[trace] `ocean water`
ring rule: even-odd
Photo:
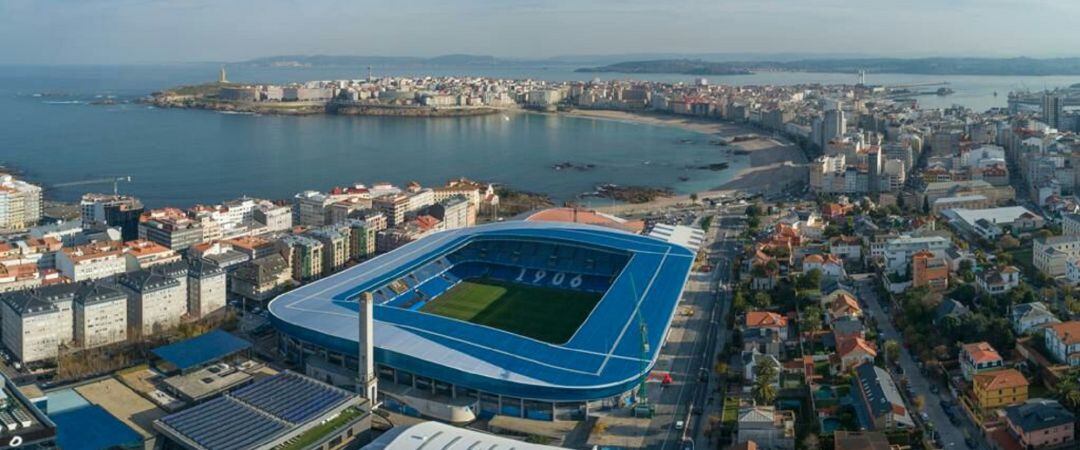
[[[171,66],[114,66],[0,67],[0,164],[20,170],[26,177],[48,186],[47,196],[63,200],[77,199],[83,192],[112,190],[108,183],[59,187],[55,185],[118,176],[133,176],[133,182],[120,184],[121,191],[139,196],[150,206],[217,202],[242,195],[284,199],[303,189],[323,189],[352,182],[439,183],[460,176],[508,184],[518,189],[549,194],[557,200],[570,200],[602,183],[671,187],[681,193],[716,188],[748,164],[746,157],[729,155],[718,147],[709,145],[707,136],[672,128],[590,119],[537,114],[515,114],[457,118],[311,117],[252,116],[193,110],[158,109],[136,104],[93,105],[89,103],[111,97],[128,101],[161,88],[216,79],[218,67],[209,63]],[[867,76],[870,83],[899,84],[948,81],[957,94],[947,97],[919,97],[926,108],[962,104],[979,110],[1003,105],[1009,89],[1054,87],[1080,82],[1080,77],[944,77],[888,74]],[[570,67],[548,68],[376,68],[375,75],[463,75],[560,80],[592,79],[594,74],[574,73]],[[231,81],[278,82],[364,77],[367,69],[253,68],[229,68]],[[750,76],[712,77],[710,83],[753,84],[841,83],[855,80],[851,74],[764,73]],[[552,165],[563,162],[596,166],[587,170],[552,170]],[[727,161],[732,167],[723,171],[700,170],[692,167]],[[692,77],[677,75],[646,76],[657,81],[692,81]],[[627,78],[619,74],[599,74],[601,78]]]

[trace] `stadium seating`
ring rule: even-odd
[[[556,243],[507,239],[475,241],[445,256],[435,259],[372,291],[377,303],[416,311],[463,280],[483,278],[542,287],[562,288],[604,293],[629,260],[628,255],[593,249],[576,245],[560,245]]]

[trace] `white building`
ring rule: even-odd
[[[129,297],[127,312],[127,320],[129,325],[138,335],[148,336],[173,327],[179,324],[186,313],[188,308],[187,295],[186,291],[177,280],[145,269],[119,277],[119,283],[127,290]]]
[[[225,270],[215,264],[199,258],[192,258],[189,263],[187,278],[188,313],[191,318],[200,318],[218,311],[226,307],[227,295],[227,283]]]
[[[77,345],[84,348],[92,348],[125,341],[127,337],[127,295],[123,289],[115,285],[95,282],[81,285],[75,296],[73,309],[74,325],[74,340]]]
[[[918,237],[902,236],[885,242],[884,255],[886,263],[886,268],[889,272],[903,275],[907,273],[907,268],[912,256],[917,252],[924,250],[934,253],[936,257],[943,257],[944,253],[950,246],[950,241],[944,237],[936,236]]]
[[[292,228],[293,222],[293,217],[292,208],[287,205],[278,205],[272,202],[265,200],[261,200],[254,212],[254,221],[263,227],[263,232],[269,233],[287,231]]]
[[[126,272],[126,263],[123,244],[113,241],[102,241],[74,247],[64,248],[56,254],[56,267],[63,275],[76,282],[103,278]]]
[[[2,342],[19,362],[28,363],[55,359],[58,355],[59,345],[71,342],[73,335],[72,303],[75,290],[79,286],[67,284],[50,286],[32,290],[13,292],[0,296],[0,309],[2,317]]]
[[[24,230],[34,225],[42,218],[42,189],[38,186],[16,179],[10,175],[0,173],[0,230]]]
[[[1066,275],[1068,260],[1080,257],[1080,236],[1061,236],[1041,237],[1033,240],[1033,265],[1044,274],[1051,277],[1061,277]]]

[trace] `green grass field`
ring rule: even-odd
[[[560,289],[544,288],[507,283],[488,279],[479,279],[460,283],[424,306],[420,311],[493,327],[546,342],[560,344],[564,343],[571,337],[601,298],[601,294]]]

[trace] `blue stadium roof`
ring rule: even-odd
[[[57,424],[57,445],[66,450],[95,450],[107,448],[141,448],[143,440],[140,435],[118,419],[114,417],[99,405],[87,405],[50,414],[50,418]]]
[[[269,304],[270,319],[279,330],[301,340],[346,354],[358,354],[358,305],[354,298],[360,293],[378,287],[479,239],[526,239],[628,252],[630,259],[584,323],[567,343],[558,346],[498,329],[408,309],[381,305],[375,307],[375,359],[379,363],[486,392],[531,399],[568,401],[597,399],[626,392],[639,382],[655,362],[690,270],[694,255],[689,249],[660,240],[600,227],[572,223],[511,221],[438,233],[372,259],[344,271],[279,296]],[[638,310],[647,330],[648,353],[642,361],[642,339],[636,316]]]
[[[202,335],[182,341],[156,348],[152,351],[155,355],[182,370],[198,367],[215,361],[237,352],[245,350],[252,345],[247,341],[222,330],[214,330]]]

